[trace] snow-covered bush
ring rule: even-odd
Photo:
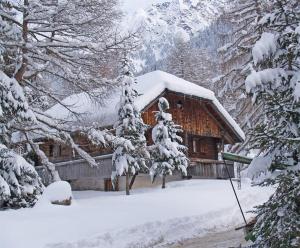
[[[16,208],[33,206],[37,200],[43,189],[43,186],[39,177],[33,166],[26,161],[25,159],[6,147],[0,143],[0,208]]]
[[[117,176],[126,175],[126,193],[128,196],[130,188],[129,179],[129,174],[134,176],[140,171],[148,171],[146,163],[150,156],[147,147],[145,133],[148,127],[143,121],[141,114],[134,104],[135,99],[138,97],[138,92],[133,88],[135,82],[126,58],[124,62],[123,74],[120,79],[123,85],[123,90],[120,102],[120,107],[118,113],[119,118],[118,119],[114,126],[117,138],[123,138],[126,142],[115,144],[112,162],[115,169],[112,174],[112,181],[115,181]]]
[[[153,182],[157,176],[162,176],[163,180],[162,188],[165,188],[165,177],[172,174],[175,169],[179,171],[186,176],[187,172],[188,160],[184,152],[185,152],[187,148],[179,143],[182,143],[182,138],[177,134],[182,131],[180,126],[175,124],[172,119],[172,114],[164,112],[169,109],[169,104],[166,98],[161,97],[158,103],[159,111],[155,115],[157,123],[152,132],[152,139],[154,143],[150,148],[152,165],[150,169],[150,173]]]
[[[42,196],[39,199],[36,205],[38,207],[51,204],[64,205],[71,205],[72,199],[73,199],[71,187],[69,183],[65,181],[59,181],[51,184],[47,186],[43,192]]]

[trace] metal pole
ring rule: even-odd
[[[235,195],[236,200],[237,200],[241,213],[243,217],[243,219],[246,225],[247,225],[247,222],[245,217],[241,206],[237,195],[232,181],[228,167],[225,160],[224,159],[223,157],[223,162],[224,162],[227,173],[230,180],[231,185]]]

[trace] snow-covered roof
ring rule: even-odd
[[[136,90],[141,94],[136,100],[136,107],[140,110],[142,110],[162,93],[167,90],[206,99],[211,101],[226,122],[241,139],[245,139],[244,133],[235,121],[219,102],[212,91],[195,84],[187,81],[165,72],[161,71],[154,71],[137,77],[137,83],[135,86]],[[102,126],[109,126],[114,124],[118,117],[118,105],[121,94],[121,89],[117,88],[104,102],[103,106],[92,101],[86,93],[81,93],[72,95],[63,100],[63,104],[70,105],[71,110],[79,114],[84,114],[83,119],[84,122],[98,122]],[[58,104],[47,110],[47,114],[48,114],[55,118],[72,121],[78,121],[73,114],[67,109]]]

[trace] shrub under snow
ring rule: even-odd
[[[37,206],[39,206],[49,204],[67,205],[71,205],[72,195],[71,187],[69,183],[65,181],[58,181],[53,183],[46,187],[42,195],[37,204]]]
[[[2,144],[0,144],[0,208],[13,208],[28,207],[33,205],[37,200],[43,189],[43,186],[39,177],[33,166],[26,161],[22,156],[20,156]]]

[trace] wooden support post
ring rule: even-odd
[[[162,189],[166,188],[165,187],[166,181],[166,175],[163,175],[162,180]]]
[[[127,171],[126,176],[126,195],[130,195],[129,186],[129,175]]]

